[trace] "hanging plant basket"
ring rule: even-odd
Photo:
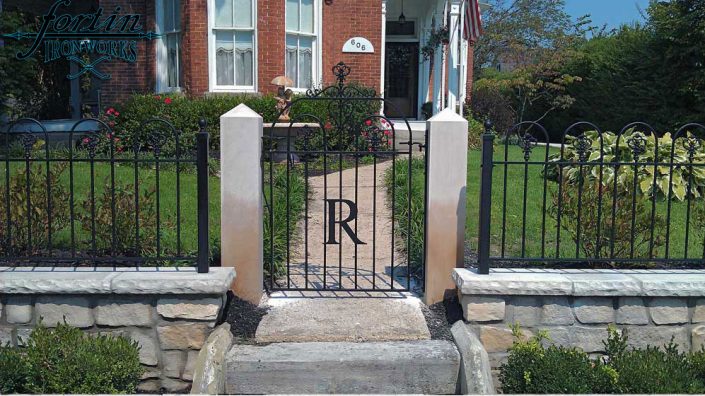
[[[445,27],[440,27],[440,28],[432,30],[430,35],[425,45],[421,48],[421,52],[425,60],[429,60],[434,56],[436,49],[442,45],[447,45],[449,42],[449,30]]]

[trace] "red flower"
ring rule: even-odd
[[[111,107],[106,110],[106,114],[110,115],[114,115],[115,113],[115,112],[114,108]]]
[[[114,110],[113,114],[116,118],[117,117],[121,114],[119,112],[115,111]]]
[[[172,102],[171,98],[167,97],[164,101],[165,105],[166,103],[167,105],[172,103]]]
[[[331,123],[330,122],[326,122],[325,126],[323,127],[326,129],[331,129],[332,127]]]
[[[387,137],[388,136],[391,134],[391,131],[389,130],[385,130],[384,133]]]
[[[372,121],[370,120],[366,120],[365,123],[367,126],[371,126],[372,125]]]

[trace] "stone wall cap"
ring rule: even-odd
[[[195,268],[119,268],[115,271],[111,268],[73,267],[62,268],[42,267],[0,267],[0,294],[221,294],[229,291],[235,276],[235,270],[231,268],[210,268],[209,274],[198,274]]]
[[[592,296],[705,296],[705,270],[630,270],[598,269],[594,270],[497,268],[491,270],[489,275],[481,275],[476,270],[464,269],[455,269],[452,277],[461,293],[469,295],[557,295]]]

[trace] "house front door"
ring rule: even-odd
[[[387,117],[394,118],[406,118],[413,119],[417,118],[418,102],[418,98],[419,46],[418,42],[386,42],[385,70],[385,99],[388,101],[385,104],[385,113]]]

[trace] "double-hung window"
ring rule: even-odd
[[[318,43],[315,5],[317,0],[286,0],[286,48],[285,53],[286,75],[293,80],[295,88],[310,88],[314,84],[317,73],[317,49]]]
[[[212,71],[215,75],[212,84],[216,90],[255,90],[255,0],[212,0],[211,44],[213,49],[211,63],[216,66]]]
[[[181,71],[180,56],[181,44],[180,39],[181,35],[180,0],[156,0],[157,20],[158,31],[161,35],[158,45],[157,91],[163,92],[180,90],[181,82]]]

